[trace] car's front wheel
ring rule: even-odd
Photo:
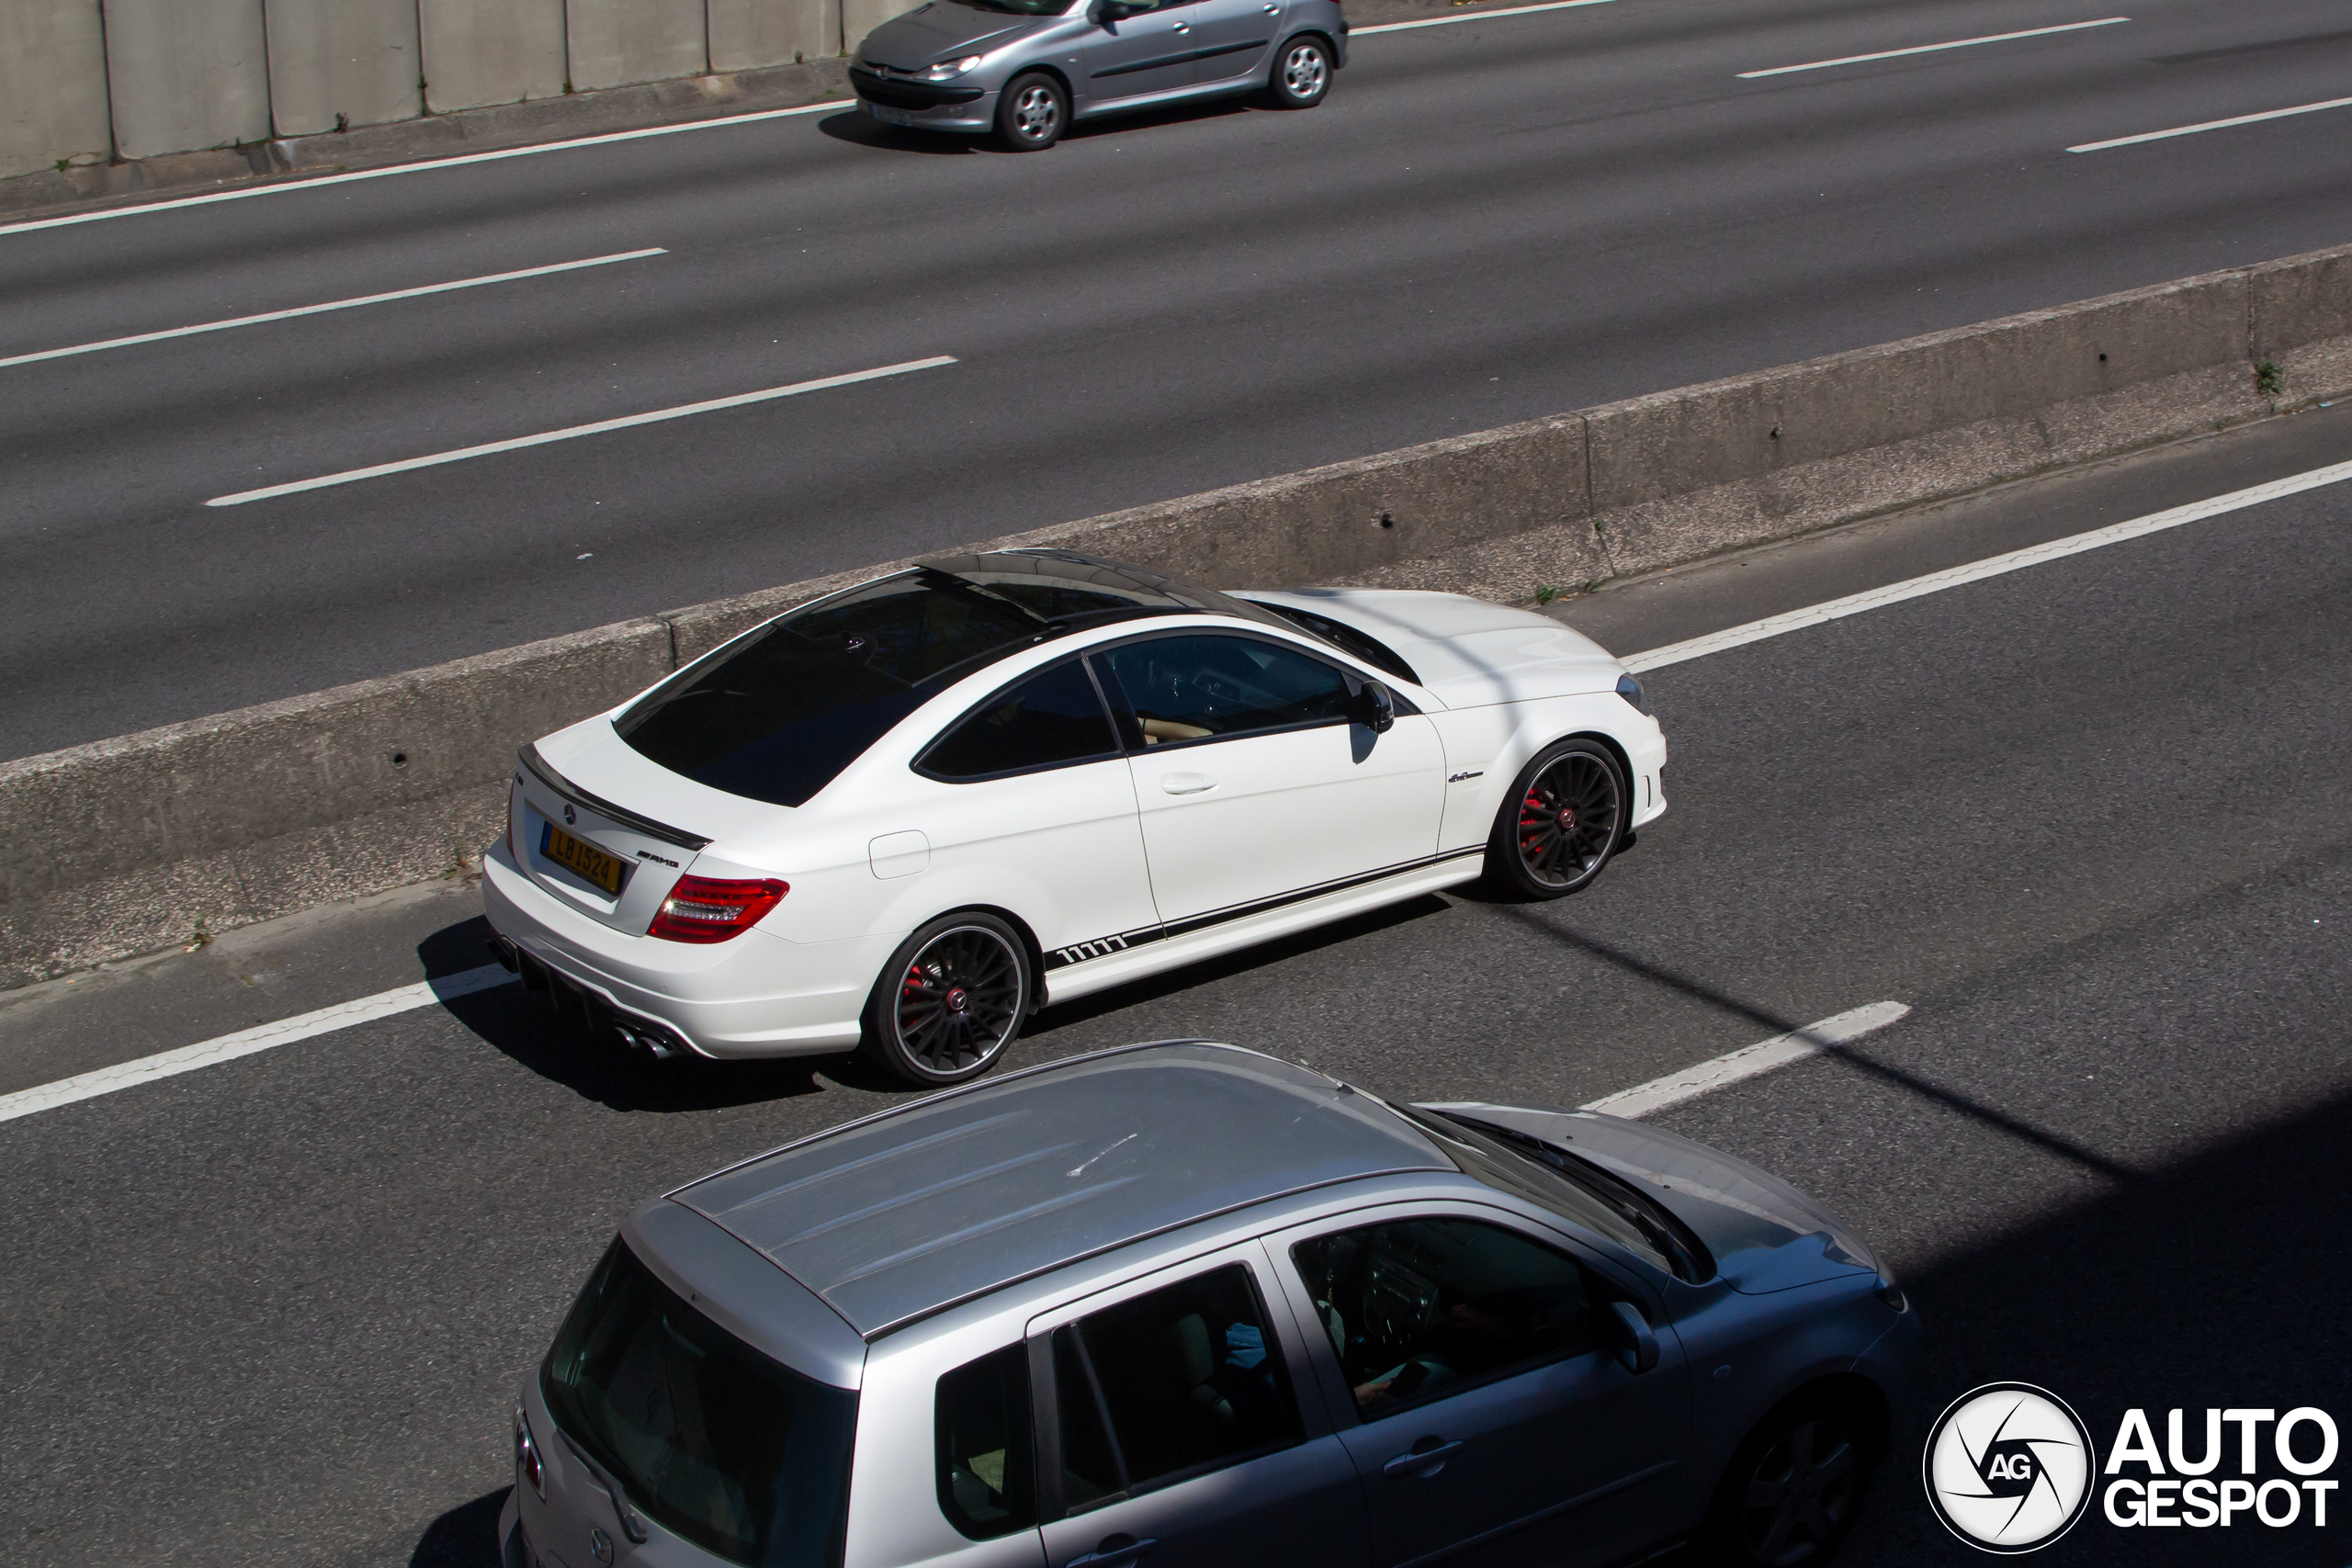
[[[1557,742],[1543,750],[1519,775],[1493,826],[1485,863],[1486,878],[1498,891],[1523,897],[1549,899],[1577,892],[1594,880],[1623,840],[1627,825],[1627,794],[1623,774],[1609,750],[1595,741],[1578,739]]]
[[[1281,48],[1274,62],[1268,86],[1268,102],[1274,107],[1289,109],[1309,108],[1320,103],[1329,91],[1333,72],[1329,49],[1320,39],[1304,37],[1292,39]]]
[[[1741,1446],[1720,1483],[1705,1529],[1712,1560],[1749,1568],[1809,1568],[1828,1559],[1851,1529],[1876,1458],[1864,1423],[1848,1401],[1825,1394],[1799,1395],[1770,1415]]]
[[[952,1086],[978,1077],[995,1064],[1018,1032],[1030,1006],[1035,986],[1026,947],[1014,931],[998,917],[976,911],[941,917],[918,929],[899,949],[884,970],[868,1004],[862,1048],[870,1058],[905,1082],[926,1088]]]
[[[1018,76],[1005,85],[1000,96],[996,118],[997,139],[1009,150],[1020,152],[1044,150],[1057,141],[1070,118],[1068,94],[1057,80],[1043,73],[1031,73]]]

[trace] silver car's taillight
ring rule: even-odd
[[[518,1402],[514,1418],[514,1446],[516,1468],[520,1476],[543,1503],[547,1498],[544,1466],[523,1406]]]

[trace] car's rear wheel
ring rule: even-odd
[[[996,116],[997,140],[1009,150],[1020,152],[1043,150],[1055,144],[1069,122],[1068,94],[1057,80],[1044,73],[1031,73],[1015,77],[1001,91]]]
[[[1329,49],[1320,39],[1305,37],[1289,39],[1277,53],[1268,85],[1268,102],[1274,107],[1292,109],[1310,108],[1320,103],[1329,91],[1333,72]]]
[[[881,975],[867,1006],[863,1049],[869,1057],[904,1081],[925,1088],[963,1083],[984,1073],[1003,1055],[1028,1012],[1035,984],[1025,945],[1006,921],[983,912],[968,912],[941,917],[918,929],[899,948]]]
[[[1595,741],[1570,739],[1545,749],[1520,773],[1493,826],[1485,863],[1486,878],[1499,891],[1530,898],[1553,898],[1577,892],[1592,882],[1624,839],[1627,795],[1623,774],[1611,752]]]
[[[1827,1393],[1793,1398],[1769,1416],[1736,1453],[1721,1482],[1705,1529],[1709,1554],[1714,1561],[1756,1568],[1797,1568],[1823,1562],[1836,1551],[1852,1527],[1876,1459],[1865,1423],[1848,1401]]]

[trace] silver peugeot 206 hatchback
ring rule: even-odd
[[[499,1526],[507,1568],[854,1568],[953,1563],[961,1568],[1396,1568],[1413,1562],[1601,1565],[1635,1561],[1697,1537],[1730,1562],[1791,1564],[1826,1557],[1850,1528],[1871,1470],[1905,1424],[1919,1337],[1917,1315],[1864,1245],[1816,1203],[1761,1171],[1673,1135],[1604,1115],[1514,1105],[1392,1103],[1298,1066],[1227,1045],[1184,1041],[1109,1050],[954,1090],[822,1134],[696,1181],[636,1211],[596,1267],[515,1410],[516,1483]]]
[[[1346,57],[1348,25],[1336,0],[931,0],[874,29],[860,45],[848,72],[865,113],[887,123],[954,132],[994,134],[1009,149],[1030,152],[1053,145],[1073,119],[1232,94],[1258,93],[1273,107],[1306,108],[1319,104]]]

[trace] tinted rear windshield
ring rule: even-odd
[[[687,1540],[745,1568],[819,1568],[833,1561],[844,1518],[857,1395],[806,1378],[739,1341],[680,1298],[616,1239],[575,1303],[541,1370],[541,1390],[558,1426],[622,1487],[634,1507]]]
[[[1616,1243],[1665,1271],[1689,1277],[1673,1255],[1675,1248],[1622,1206],[1609,1202],[1587,1188],[1497,1142],[1475,1125],[1399,1101],[1383,1101],[1391,1110],[1412,1123],[1431,1139],[1460,1170],[1489,1186],[1532,1201]]]
[[[920,569],[809,605],[779,618],[714,661],[690,669],[636,705],[616,725],[628,745],[664,768],[729,794],[790,807],[801,806],[907,715],[969,670],[1051,633],[1046,617],[945,573]]]

